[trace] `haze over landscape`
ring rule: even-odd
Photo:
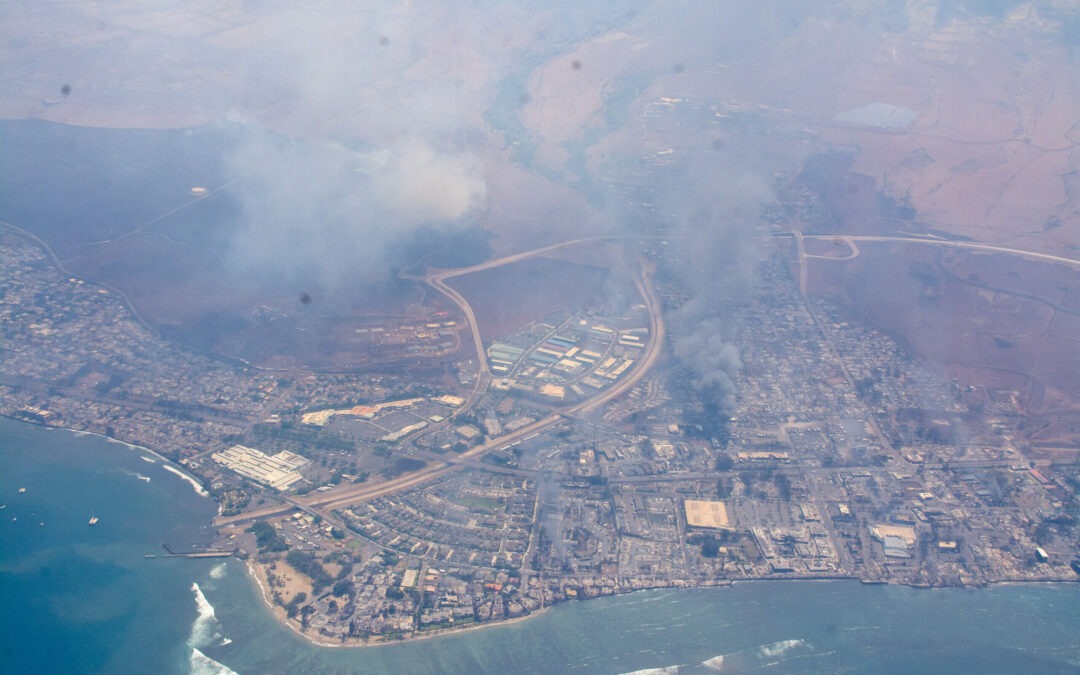
[[[181,672],[276,671],[213,618],[213,598],[243,595],[218,584],[228,570],[260,595],[254,606],[315,645],[363,645],[438,635],[539,614],[560,602],[648,589],[726,586],[738,580],[856,579],[864,583],[940,587],[1080,579],[1080,8],[1065,0],[848,0],[833,3],[613,0],[600,2],[304,3],[13,2],[0,23],[0,415],[42,425],[89,432],[141,447],[144,459],[185,476],[219,507],[212,526],[195,506],[182,534],[160,533],[168,555],[230,559],[194,584],[201,631],[162,647],[162,658]],[[47,545],[49,503],[6,482],[0,495],[8,554],[0,570],[12,590],[38,568],[59,569],[63,546]],[[822,673],[865,661],[822,637],[739,646],[727,668],[801,670],[820,657]],[[605,673],[684,664],[688,672],[724,667],[691,651],[583,667]],[[126,670],[119,652],[96,646],[103,660],[56,662],[13,646],[25,669]],[[88,546],[110,522],[103,505],[76,505]],[[1044,664],[1049,671],[1080,667],[1080,644],[1071,636]],[[34,477],[34,453],[0,451],[6,469]],[[309,645],[296,663],[350,671]],[[1064,617],[1080,621],[1076,593],[1059,585]],[[171,567],[185,596],[195,573]],[[21,528],[40,521],[34,554]],[[988,665],[963,652],[958,670]],[[148,487],[171,479],[132,472]],[[529,657],[506,653],[514,671]]]

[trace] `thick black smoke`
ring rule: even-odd
[[[690,386],[699,396],[708,411],[729,413],[735,409],[736,377],[742,366],[737,347],[725,338],[725,327],[718,316],[701,320],[691,332],[677,336],[674,342],[676,354],[693,375]]]
[[[755,267],[759,256],[760,214],[763,205],[772,199],[771,189],[756,175],[738,172],[724,164],[722,159],[704,159],[686,168],[675,225],[671,242],[675,255],[674,274],[690,298],[670,317],[672,340],[676,355],[691,373],[690,386],[699,396],[706,414],[729,414],[735,410],[736,381],[741,364],[728,319],[732,308],[746,297],[752,287]]]

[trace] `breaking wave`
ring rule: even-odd
[[[786,659],[788,653],[803,647],[812,652],[813,647],[801,639],[790,639],[770,643],[726,654],[717,655],[700,663],[700,667],[713,671],[724,671],[725,669],[739,671],[750,668],[774,665]],[[796,654],[791,658],[799,658]]]
[[[206,646],[221,639],[220,626],[213,607],[206,598],[198,584],[193,582],[191,589],[194,594],[198,614],[192,626],[191,633],[188,639],[188,645],[194,648]]]
[[[723,669],[725,659],[725,655],[718,655],[702,662],[701,666],[711,670],[719,671]]]
[[[679,670],[679,666],[677,665],[663,667],[640,669],[641,670],[630,671],[620,675],[676,675]]]
[[[209,603],[198,584],[193,582],[191,589],[194,595],[197,609],[197,617],[193,623],[187,645],[191,650],[189,661],[191,675],[225,675],[235,672],[204,654],[200,649],[211,645],[222,646],[232,643],[229,639],[222,636],[214,607]]]
[[[189,660],[191,675],[237,675],[237,673],[226,666],[208,657],[197,648],[192,648]]]
[[[208,491],[203,488],[195,479],[185,473],[174,467],[164,463],[163,468],[191,484],[192,486],[199,495],[204,497],[209,495]]]
[[[221,562],[214,566],[210,571],[210,577],[215,580],[220,579],[224,577],[227,571],[227,563]]]
[[[795,648],[805,645],[805,641],[801,639],[779,641],[758,647],[759,654],[763,657],[770,659],[778,657]]]

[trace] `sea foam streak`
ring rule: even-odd
[[[658,668],[649,668],[632,671],[621,674],[624,675],[677,675],[680,666],[676,665]]]
[[[166,464],[162,467],[167,471],[168,471],[178,476],[189,483],[200,496],[208,496],[209,494],[195,479],[176,468]]]
[[[224,561],[214,566],[210,571],[210,577],[215,580],[223,578],[225,576],[227,569],[227,565]]]
[[[149,457],[144,456],[140,456],[140,458],[144,461],[152,464],[156,464],[156,460],[153,459]]]

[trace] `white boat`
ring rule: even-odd
[[[92,526],[97,524],[99,520],[100,519],[96,516],[92,516],[88,521],[88,525]]]

